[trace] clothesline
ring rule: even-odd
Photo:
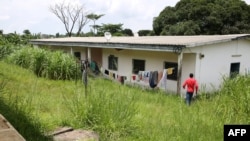
[[[121,75],[112,71],[108,70],[109,69],[104,69],[104,70],[103,72],[103,68],[101,68],[102,72],[111,79],[115,79],[121,82],[122,83],[124,83],[125,80],[127,80],[127,76]]]
[[[159,87],[161,88],[163,87],[166,91],[166,88],[167,76],[173,74],[173,72],[174,68],[167,68],[169,69],[164,69],[162,73],[162,71],[139,71],[138,75],[139,77],[139,81],[145,81],[143,82],[148,83],[151,88]]]
[[[121,75],[112,71],[113,70],[104,69],[102,68],[103,71],[102,72],[107,76],[112,79],[116,79],[121,82],[124,83],[125,79],[126,80],[131,82],[144,82],[144,83],[149,85],[152,88],[158,87],[163,88],[166,90],[167,88],[167,76],[173,74],[174,67],[170,67],[172,68],[163,69],[163,73],[162,71],[139,71],[138,74],[131,74],[131,78],[128,80],[127,77],[128,76]]]

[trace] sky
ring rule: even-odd
[[[65,0],[66,2],[69,1],[73,3],[83,4],[86,12],[91,13],[98,14],[96,15],[105,14],[101,18],[96,21],[96,25],[109,24],[123,24],[123,29],[130,29],[134,32],[138,32],[140,30],[147,29],[152,30],[153,18],[159,16],[160,12],[167,6],[174,7],[179,0]],[[43,34],[50,34],[55,35],[56,33],[65,34],[66,32],[64,25],[54,14],[49,11],[49,6],[51,6],[58,2],[62,2],[64,0],[0,0],[0,30],[3,30],[4,34],[17,32],[19,34],[23,34],[23,31],[28,29],[32,34],[40,33]],[[90,31],[91,29],[90,25],[94,25],[91,20],[87,25],[84,26],[83,31],[85,33]],[[250,4],[250,0],[243,0],[248,4]]]

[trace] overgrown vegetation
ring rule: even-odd
[[[134,96],[130,93],[132,92],[124,91],[121,86],[120,89],[116,89],[116,85],[112,85],[112,82],[107,82],[104,86],[102,78],[94,81],[90,81],[88,89],[88,95],[86,98],[84,93],[85,91],[81,82],[76,83],[73,81],[56,81],[40,78],[26,70],[24,70],[16,66],[6,64],[1,62],[0,68],[4,68],[7,67],[1,76],[1,81],[4,80],[3,84],[6,84],[1,89],[6,92],[1,93],[1,113],[14,124],[18,131],[28,140],[36,140],[41,141],[41,136],[46,140],[50,140],[43,135],[51,131],[59,126],[70,126],[77,128],[91,129],[97,131],[104,140],[114,140],[119,139],[120,136],[126,136],[135,130],[136,126],[134,118],[137,109],[134,100]],[[34,125],[40,136],[32,135],[32,131],[24,129],[32,125]],[[20,121],[19,117],[22,117],[24,122],[20,123],[16,121]],[[117,90],[109,91],[110,88]],[[116,97],[119,92],[120,96]],[[17,111],[13,113],[9,111]],[[19,111],[21,113],[14,114]],[[23,117],[20,115],[24,115],[27,117]]]
[[[250,86],[249,88],[250,81],[250,77],[249,75],[245,75],[243,76],[238,76],[233,79],[225,79],[224,81],[224,85],[220,92],[218,93],[216,99],[215,97],[215,101],[226,101],[222,103],[216,102],[215,103],[217,108],[216,109],[216,115],[222,119],[225,119],[225,123],[236,123],[249,124],[250,122],[250,116],[249,118],[250,112],[250,106],[249,108],[250,101],[249,103],[250,97]]]
[[[52,52],[51,51],[39,48],[28,47],[24,47],[21,49],[16,51],[9,56],[8,55],[7,61],[13,64],[15,64],[28,69],[34,72],[37,76],[41,77],[45,77],[50,79],[61,80],[71,80],[76,79],[75,77],[80,75],[81,74],[80,67],[78,63],[76,63],[76,59],[72,56],[68,54],[63,53],[62,51],[58,51]]]
[[[19,36],[14,36],[14,34],[8,35],[5,36],[0,34],[0,60],[4,59],[6,57],[10,54],[15,50],[19,48],[20,48],[21,45],[18,43],[22,42],[19,40]]]
[[[191,107],[186,106],[182,98],[174,95],[167,95],[159,91],[147,91],[137,88],[121,85],[112,81],[99,78],[89,78],[89,84],[87,88],[87,98],[85,95],[85,90],[82,82],[66,81],[58,80],[56,81],[38,77],[29,71],[16,66],[0,62],[1,74],[0,73],[1,94],[0,111],[17,129],[27,140],[37,141],[50,140],[45,134],[60,126],[70,126],[74,128],[92,129],[100,135],[101,140],[113,141],[111,140],[142,141],[168,140],[172,141],[195,140],[205,141],[209,140],[218,141],[223,140],[223,124],[250,124],[250,116],[248,102],[250,98],[250,89],[248,85],[250,80],[249,76],[239,76],[234,79],[225,79],[224,85],[222,89],[214,94],[212,98],[207,98],[204,93],[201,93],[200,99],[196,100]]]

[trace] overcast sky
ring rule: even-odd
[[[148,29],[152,30],[153,17],[158,16],[161,11],[167,6],[174,7],[179,0],[71,0],[69,1],[79,2],[84,5],[86,10],[91,13],[100,14],[106,14],[95,22],[99,25],[106,24],[123,24],[123,29],[128,28],[136,32],[142,29]],[[2,30],[6,33],[12,33],[16,32],[22,34],[25,29],[27,29],[32,33],[52,34],[55,35],[56,33],[65,34],[66,32],[64,26],[60,20],[53,14],[49,10],[49,6],[55,4],[53,3],[64,0],[0,0],[0,30]],[[83,30],[83,32],[90,32],[90,26],[86,25]],[[245,0],[247,4],[250,4],[250,0]],[[94,24],[90,20],[90,24]]]

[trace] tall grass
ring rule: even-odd
[[[126,136],[132,134],[135,130],[137,125],[134,119],[135,114],[137,114],[137,107],[134,100],[135,96],[125,89],[121,87],[117,87],[117,85],[112,86],[112,83],[108,82],[103,86],[103,79],[96,79],[94,83],[89,86],[88,91],[88,96],[82,93],[80,94],[76,94],[73,98],[69,99],[66,98],[68,107],[76,123],[72,124],[76,127],[81,128],[83,127],[91,129],[100,133],[101,138],[105,140],[118,140],[122,136]]]
[[[239,76],[234,79],[226,79],[221,90],[213,94],[213,97],[207,98],[205,92],[201,93],[200,98],[194,101],[191,106],[187,106],[182,98],[175,95],[168,95],[160,91],[146,90],[118,84],[108,80],[97,78],[90,78],[86,92],[82,82],[51,80],[37,77],[28,71],[13,65],[0,62],[1,73],[0,80],[5,80],[2,84],[4,94],[2,95],[0,105],[0,110],[3,115],[7,115],[7,119],[11,118],[12,123],[27,140],[49,140],[44,134],[60,126],[70,126],[74,128],[80,128],[94,130],[100,135],[101,140],[108,141],[167,141],[206,141],[208,140],[219,141],[223,140],[223,124],[250,124],[250,116],[248,103],[250,96],[250,92],[248,84],[250,80],[249,76]],[[30,124],[23,124],[18,122],[20,114],[14,114],[14,111],[23,111],[22,118],[27,119],[23,121]],[[37,134],[38,139],[33,136],[32,133]],[[25,131],[30,128],[35,131]],[[86,96],[85,92],[89,93]]]
[[[25,95],[20,91],[27,83],[24,82],[26,81],[21,82],[25,84],[19,84],[18,77],[20,78],[20,74],[23,74],[23,71],[18,73],[18,68],[13,72],[13,69],[16,69],[16,67],[11,67],[4,65],[0,64],[2,72],[0,75],[0,113],[5,116],[5,117],[14,127],[27,141],[48,141],[52,139],[44,134],[45,131],[42,124],[37,119],[38,115],[34,115],[33,111],[34,109],[32,102],[34,98],[30,95]],[[17,73],[19,75],[15,75],[9,76],[9,74],[14,74],[12,73]],[[29,73],[25,71],[25,74]],[[26,87],[25,90],[29,90]],[[17,83],[14,81],[18,81]]]
[[[250,77],[249,75],[245,75],[243,76],[238,76],[232,79],[226,78],[224,80],[224,84],[221,90],[215,99],[216,103],[215,108],[216,106],[216,114],[222,119],[224,119],[225,123],[238,123],[236,122],[248,124],[250,123],[250,100]],[[222,101],[224,102],[219,102]]]
[[[34,72],[37,76],[41,77],[45,77],[50,79],[59,80],[70,80],[75,79],[75,75],[79,76],[81,72],[80,73],[80,68],[78,68],[74,57],[68,54],[63,53],[62,51],[58,51],[52,52],[48,50],[26,46],[21,49],[16,51],[9,56],[8,55],[7,61],[14,64],[18,65],[22,67],[30,70]]]
[[[9,91],[3,97],[7,106],[8,105],[12,105],[12,102],[16,104],[20,109],[24,110],[27,117],[31,121],[35,121],[37,122],[36,126],[40,124],[41,126],[36,128],[44,134],[60,126],[70,126],[76,128],[81,128],[94,130],[100,133],[101,138],[105,140],[115,140],[123,136],[130,134],[135,129],[136,125],[133,119],[134,115],[136,112],[136,105],[134,107],[133,96],[125,94],[128,92],[119,90],[109,92],[110,87],[117,88],[111,84],[113,83],[108,82],[109,87],[105,87],[102,79],[97,79],[95,84],[93,81],[89,81],[88,91],[88,95],[86,98],[84,86],[83,86],[82,82],[66,81],[55,81],[38,78],[33,75],[29,76],[29,71],[25,70],[25,72],[18,67],[9,65],[2,75],[11,82],[5,86]],[[20,132],[28,139],[33,138],[26,136],[25,130]],[[2,64],[0,67],[5,68],[7,64]],[[19,126],[24,126],[24,128],[30,128],[26,126],[20,124]],[[100,85],[104,87],[96,88]],[[15,110],[20,111],[19,109],[15,108]],[[127,101],[120,102],[125,99]],[[115,96],[120,95],[122,96],[115,97]]]

